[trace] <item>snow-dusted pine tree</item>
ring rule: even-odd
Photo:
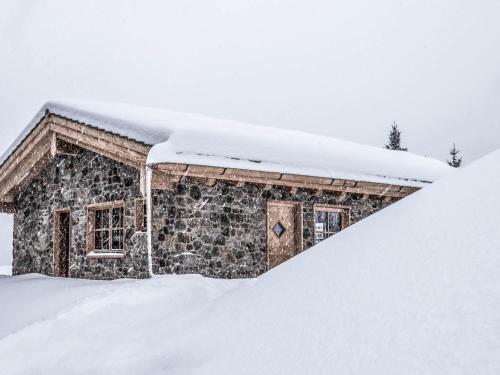
[[[453,167],[457,168],[461,166],[462,162],[462,156],[458,156],[458,155],[460,152],[456,147],[456,146],[454,142],[453,145],[449,152],[451,157],[451,160],[448,160],[448,164]]]
[[[401,147],[401,132],[398,128],[397,123],[394,121],[391,127],[391,130],[389,134],[389,143],[385,145],[386,149],[402,151],[406,151],[409,149]]]

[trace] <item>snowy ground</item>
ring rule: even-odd
[[[34,275],[0,278],[0,374],[9,374],[381,374],[500,374],[500,239],[498,232],[500,197],[499,151],[465,169],[368,218],[255,280],[237,281],[208,279],[197,276],[163,276],[148,280],[126,280],[107,282],[58,279]]]
[[[0,265],[0,276],[11,275],[11,266],[5,265]]]

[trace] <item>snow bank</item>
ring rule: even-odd
[[[353,226],[259,278],[255,285],[218,301],[205,314],[210,318],[199,319],[196,331],[199,342],[194,351],[218,345],[216,359],[207,358],[208,363],[201,373],[236,374],[465,374],[500,374],[500,237],[498,233],[500,198],[498,192],[500,155],[498,151],[452,176],[430,186]],[[187,349],[190,341],[184,340],[182,344]]]
[[[0,265],[0,276],[3,275],[11,275],[11,266],[4,265]]]
[[[58,279],[17,277],[0,279],[0,328],[9,334],[0,338],[0,369],[7,374],[49,373],[54,374],[282,374],[500,374],[500,239],[498,232],[500,197],[498,193],[500,155],[499,151],[360,222],[254,280],[244,281],[204,279],[198,276],[167,276],[138,281],[96,282]],[[19,318],[19,311],[30,311],[28,318]]]
[[[341,140],[325,136],[314,135],[304,132],[252,125],[195,114],[180,113],[162,109],[136,107],[124,104],[74,101],[53,101],[44,105],[32,121],[10,148],[0,159],[0,166],[29,133],[47,111],[153,146],[148,158],[149,163],[171,162],[236,168],[337,178],[415,186],[423,186],[425,182],[434,182],[452,170],[443,162],[409,153],[391,151]]]
[[[252,281],[206,279],[197,275],[167,276],[146,280],[132,280],[96,281],[54,278],[37,275],[28,275],[0,279],[0,374],[54,374],[152,374],[181,373],[205,360],[203,355],[194,360],[187,354],[174,348],[172,338],[183,334],[193,319],[208,304],[214,303],[222,294]]]

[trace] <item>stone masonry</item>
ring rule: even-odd
[[[264,190],[262,185],[245,184],[242,188],[220,180],[213,186],[208,186],[196,179],[185,177],[177,185],[175,191],[163,190],[153,190],[152,245],[154,273],[197,273],[207,276],[226,278],[256,277],[267,270],[267,221],[266,204],[268,200],[298,201],[303,203],[303,249],[313,246],[313,231],[314,227],[313,204],[326,204],[348,206],[351,210],[350,225],[389,205],[380,198],[371,198],[363,200],[358,195],[349,195],[346,200],[339,202],[339,196],[329,193],[315,194],[312,190],[300,189],[295,193],[291,193],[289,189],[274,187],[270,190]]]
[[[57,155],[41,173],[32,180],[28,187],[17,196],[17,211],[14,216],[13,259],[13,274],[20,274],[34,272],[53,275],[53,210],[70,207],[72,222],[69,277],[96,279],[112,279],[122,277],[144,278],[148,276],[146,233],[135,233],[134,222],[134,199],[141,197],[138,171],[132,168],[97,154],[81,149],[78,155]],[[87,204],[125,200],[125,234],[126,242],[124,258],[108,259],[94,258],[86,256],[87,215]]]
[[[141,278],[149,277],[147,255],[147,233],[135,232],[135,198],[141,198],[139,172],[135,169],[89,151],[81,149],[78,155],[57,155],[31,182],[16,198],[18,211],[14,214],[13,265],[13,274],[35,272],[53,275],[53,240],[54,210],[69,207],[71,211],[71,246],[69,258],[69,277],[96,279],[111,279],[124,277]],[[277,186],[265,191],[264,186],[247,183],[240,187],[228,182],[218,181],[212,186],[205,185],[204,181],[184,176],[176,186],[175,190],[152,190],[152,243],[153,271],[158,274],[175,273],[198,273],[206,276],[222,278],[236,278],[255,277],[267,271],[267,200],[303,202],[303,249],[313,246],[314,221],[313,204],[341,205],[350,207],[350,225],[389,205],[381,198],[371,197],[363,200],[359,195],[349,195],[340,203],[339,195],[326,192],[319,194],[307,189],[300,189],[293,193],[287,188]],[[87,206],[92,204],[125,200],[125,248],[123,258],[95,258],[86,253],[87,219]]]

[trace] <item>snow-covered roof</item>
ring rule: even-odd
[[[180,163],[285,173],[414,186],[422,186],[427,182],[434,182],[450,172],[451,168],[441,161],[407,152],[392,151],[305,132],[264,126],[258,126],[196,114],[181,113],[163,109],[131,106],[127,104],[78,101],[50,101],[42,107],[34,118],[0,159],[1,166],[39,122],[47,112],[67,118],[152,146],[147,163]]]

